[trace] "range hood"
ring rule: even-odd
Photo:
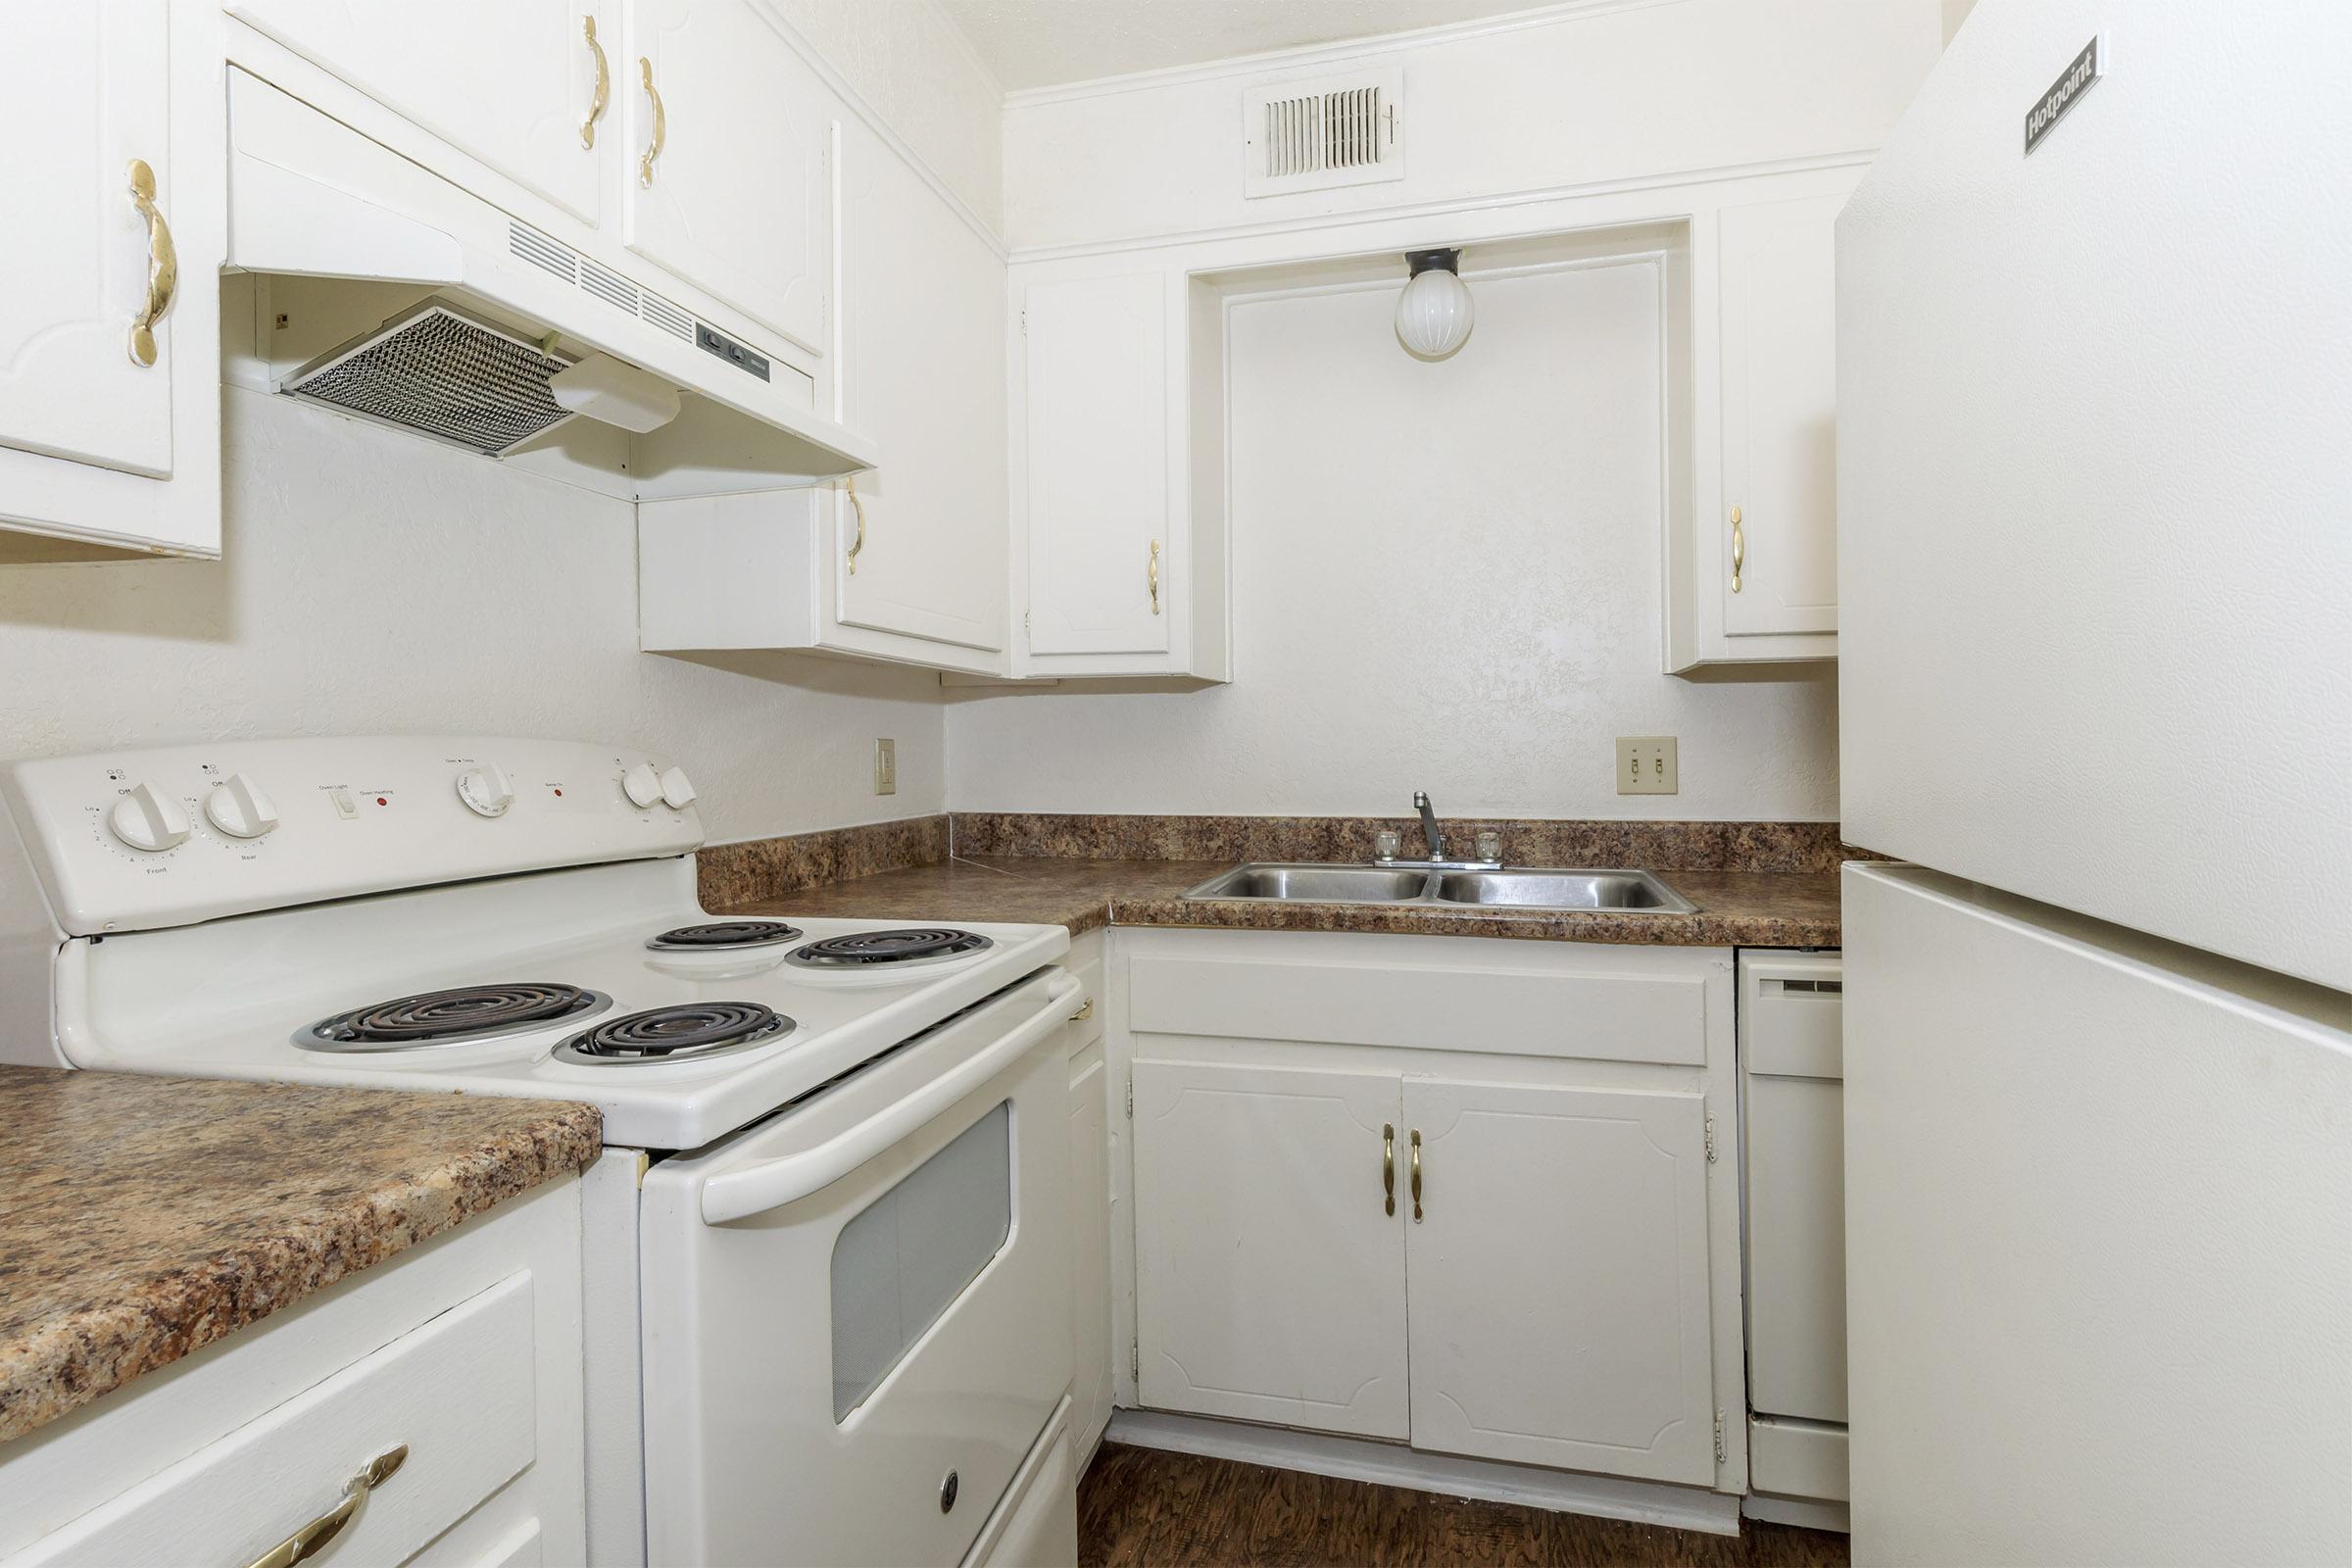
[[[635,499],[666,499],[811,485],[879,464],[874,444],[815,413],[816,387],[809,376],[297,100],[237,69],[229,70],[229,268],[266,280],[268,320],[257,320],[253,378],[279,392],[495,458],[532,464]]]

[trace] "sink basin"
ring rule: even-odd
[[[1600,909],[1690,913],[1695,907],[1648,872],[1634,870],[1562,870],[1540,867],[1442,874],[1438,878],[1434,896],[1441,902],[1513,907],[1567,909]]]
[[[1430,872],[1362,865],[1319,863],[1249,863],[1189,891],[1188,898],[1287,900],[1300,902],[1416,902],[1427,890]]]
[[[1188,891],[1185,898],[1327,903],[1361,903],[1575,910],[1580,909],[1692,914],[1696,907],[1650,873],[1642,870],[1522,867],[1477,871],[1440,871],[1357,864],[1254,862],[1241,865]]]

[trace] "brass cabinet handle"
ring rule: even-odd
[[[1393,1124],[1384,1124],[1384,1155],[1383,1178],[1385,1213],[1392,1216],[1396,1213],[1395,1193],[1395,1130]]]
[[[1420,1130],[1415,1129],[1410,1132],[1410,1194],[1412,1201],[1412,1217],[1415,1224],[1423,1220],[1422,1196],[1422,1136]]]
[[[133,362],[142,367],[154,367],[159,357],[153,327],[170,309],[175,294],[178,269],[175,246],[166,220],[156,204],[157,187],[153,171],[145,161],[133,159],[127,168],[128,185],[135,210],[145,221],[148,233],[149,261],[146,295],[143,310],[132,319],[127,348]]]
[[[1160,601],[1160,542],[1155,538],[1151,541],[1148,575],[1152,612],[1155,616],[1161,613]]]
[[[1736,594],[1741,592],[1744,558],[1744,539],[1741,509],[1736,506],[1731,509],[1730,519],[1732,530],[1732,572],[1731,591]]]
[[[579,133],[582,149],[594,149],[597,126],[609,104],[610,76],[607,57],[598,40],[596,19],[591,15],[583,17],[583,34],[595,66],[595,78],[591,101],[581,124]]]
[[[345,1483],[343,1497],[336,1505],[306,1524],[275,1546],[253,1561],[250,1568],[289,1568],[316,1556],[360,1515],[370,1493],[400,1469],[408,1454],[408,1446],[403,1443],[376,1457]]]
[[[1069,1021],[1075,1022],[1088,1020],[1093,1016],[1095,1009],[1095,1001],[1090,996],[1080,1009],[1070,1015]]]
[[[654,168],[665,145],[665,114],[662,98],[655,85],[653,68],[649,58],[640,56],[642,88],[650,102],[653,118],[651,138],[639,161],[638,175],[642,187],[650,188],[654,180]]]
[[[853,509],[856,519],[856,532],[852,543],[847,553],[846,564],[848,575],[856,575],[859,555],[865,542],[866,520],[861,502],[855,489],[854,475],[844,479],[845,491]]]

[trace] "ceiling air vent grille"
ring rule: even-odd
[[[1250,198],[1398,179],[1403,176],[1402,68],[1391,68],[1338,78],[1273,80],[1259,83],[1244,91],[1245,196]]]

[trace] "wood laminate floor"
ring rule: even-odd
[[[1729,1538],[1448,1496],[1106,1443],[1082,1481],[1078,1494],[1081,1568],[1225,1568],[1229,1565],[1448,1568],[1452,1565],[1523,1565],[1527,1568],[1587,1568],[1591,1565],[1656,1565],[1660,1568],[1842,1568],[1849,1560],[1847,1537],[1747,1520],[1743,1536]]]

